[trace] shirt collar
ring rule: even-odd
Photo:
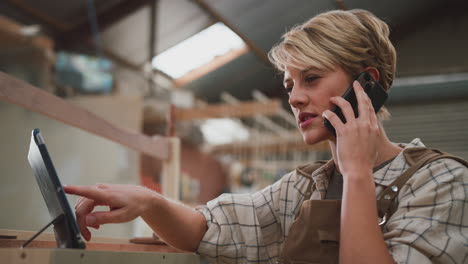
[[[403,148],[403,149],[390,163],[373,173],[374,181],[377,184],[385,186],[389,185],[405,171],[409,166],[402,151],[409,148],[420,147],[426,147],[419,138],[415,138],[409,143],[398,143],[399,146]],[[327,162],[322,166],[313,172],[311,176],[314,181],[316,185],[316,188],[320,193],[323,198],[328,188],[328,175],[332,175],[335,165],[333,159]]]
[[[410,143],[406,144],[402,143],[397,144],[404,149],[396,156],[392,162],[381,168],[373,174],[374,180],[375,183],[380,185],[387,186],[391,184],[395,180],[407,169],[410,167],[404,155],[403,151],[410,148],[419,147],[426,147],[419,138],[414,138]]]

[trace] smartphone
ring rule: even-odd
[[[362,86],[369,97],[372,103],[374,109],[376,113],[379,111],[388,97],[387,93],[379,83],[380,82],[376,81],[370,73],[365,71],[358,75],[356,79]],[[358,117],[358,112],[357,99],[354,90],[352,82],[350,86],[347,90],[342,97],[348,101],[351,105],[355,115],[355,117]],[[341,120],[345,124],[346,120],[341,110],[337,105],[332,110]],[[336,132],[334,128],[327,118],[324,121],[325,128],[326,126],[334,136],[336,136]]]

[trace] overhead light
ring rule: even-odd
[[[222,23],[217,23],[161,53],[153,58],[152,63],[153,67],[167,74],[175,79],[179,78],[191,71],[208,63],[218,56],[225,55],[231,51],[245,48],[245,44],[242,39]]]
[[[243,141],[249,139],[249,133],[247,129],[239,123],[227,118],[223,118],[219,119],[209,119],[205,121],[201,124],[200,128],[203,134],[205,141],[209,144],[213,145],[222,144],[226,144],[238,141]]]

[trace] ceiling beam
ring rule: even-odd
[[[88,19],[83,22],[73,26],[73,25],[60,21],[41,11],[29,5],[22,0],[5,0],[12,6],[36,20],[36,21],[57,36],[55,38],[56,47],[61,48],[73,49],[73,46],[78,44],[82,46],[84,45],[95,49],[95,44],[91,37],[91,27]],[[102,32],[106,28],[112,25],[126,16],[134,12],[138,9],[156,0],[125,0],[103,11],[98,10],[97,19],[99,24],[99,28]],[[107,57],[117,61],[120,64],[132,70],[141,71],[142,67],[137,65],[133,65],[109,51],[108,49],[107,51],[103,51]]]
[[[268,65],[271,65],[266,52],[260,48],[252,41],[242,32],[226,19],[218,12],[203,0],[193,0],[199,7],[211,16],[217,21],[221,22],[239,36],[259,59],[264,63]]]
[[[97,20],[99,25],[99,29],[103,31],[125,17],[155,0],[125,0],[103,11],[97,11]],[[61,35],[58,40],[57,46],[62,47],[68,48],[83,42],[90,37],[92,33],[90,23],[87,19],[86,21],[79,24],[68,30]]]
[[[140,66],[132,63],[127,60],[119,55],[110,50],[106,48],[105,47],[102,51],[104,56],[105,57],[111,60],[117,64],[122,66],[128,69],[139,73],[143,73],[143,67]],[[90,44],[94,49],[94,42],[91,44]]]
[[[150,3],[151,10],[149,19],[150,29],[149,36],[150,34],[149,45],[149,56],[148,61],[152,62],[152,60],[156,54],[157,36],[157,22],[158,6],[159,0],[153,0]]]
[[[102,51],[105,58],[112,60],[115,63],[130,70],[143,75],[145,76],[148,74],[146,74],[144,69],[144,65],[141,65],[135,64],[131,62],[107,48],[104,47]],[[165,73],[157,69],[153,68],[153,75],[157,74],[161,75],[170,80],[174,79],[173,78]],[[93,40],[89,40],[86,44],[90,50],[95,50],[95,44]]]
[[[151,65],[151,72],[153,72],[154,68],[152,65],[152,61],[155,56],[156,56],[157,50],[157,24],[158,6],[159,0],[152,0],[152,2],[150,2],[150,7],[149,28],[150,32],[148,32],[150,37],[149,39],[148,48],[148,55],[149,53],[148,61]],[[149,86],[148,96],[154,96],[154,91],[156,87],[156,83],[150,78],[148,81],[148,88]]]
[[[464,1],[448,0],[450,1],[439,1],[437,5],[434,6],[429,9],[423,8],[408,17],[401,22],[397,24],[391,25],[391,30],[390,39],[394,44],[416,32],[420,31],[422,29],[430,26],[439,22],[441,19],[449,17],[453,18],[456,17],[460,17],[466,15],[466,11],[468,8],[468,2]]]
[[[65,31],[70,29],[71,25],[58,20],[43,12],[37,9],[30,6],[23,0],[6,0],[7,3],[36,20],[45,27],[50,29],[54,31],[54,32],[59,31]]]
[[[245,46],[240,49],[233,50],[224,55],[216,57],[206,64],[199,67],[189,72],[183,76],[179,78],[174,80],[174,87],[181,87],[194,81],[205,75],[210,72],[212,72],[217,69],[238,57],[247,53],[249,48]],[[228,82],[226,80],[225,84]]]
[[[342,10],[348,10],[348,8],[346,4],[345,5],[344,0],[337,0],[335,1],[338,8]]]
[[[54,45],[53,41],[49,38],[44,36],[36,36],[30,37],[26,36],[21,33],[22,25],[18,24],[4,16],[0,15],[0,35],[2,35],[2,39],[0,42],[0,46],[1,50],[5,52],[7,50],[13,48],[17,48],[22,45],[27,46],[31,45],[40,49],[45,50],[53,50]]]

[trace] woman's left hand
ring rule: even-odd
[[[342,174],[346,177],[355,177],[361,175],[365,175],[370,172],[372,175],[372,170],[378,157],[377,148],[377,144],[380,133],[379,123],[370,99],[358,81],[354,81],[353,86],[356,96],[358,104],[358,117],[356,118],[350,103],[342,97],[334,97],[330,98],[331,102],[341,108],[346,120],[344,124],[336,114],[329,110],[324,111],[322,115],[330,121],[336,131],[336,150],[337,164]]]

